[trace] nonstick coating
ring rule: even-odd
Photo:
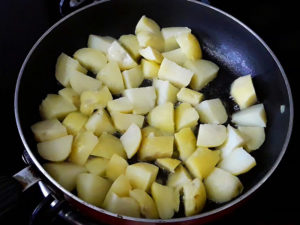
[[[86,46],[89,34],[108,35],[118,38],[120,35],[134,33],[135,26],[141,15],[146,15],[158,22],[161,27],[178,26],[188,26],[200,41],[203,51],[203,58],[211,60],[220,66],[220,71],[217,79],[210,84],[210,89],[206,89],[206,99],[220,96],[225,101],[228,112],[232,111],[233,105],[228,94],[230,83],[239,76],[252,74],[259,101],[264,103],[268,120],[266,132],[266,140],[261,149],[253,153],[258,165],[248,173],[240,177],[245,187],[244,194],[230,203],[219,206],[208,204],[204,214],[188,218],[189,221],[216,213],[240,201],[252,193],[264,182],[277,166],[286,149],[291,131],[293,116],[292,98],[286,76],[275,56],[262,40],[247,27],[235,19],[225,13],[203,4],[191,1],[179,0],[113,0],[94,4],[68,16],[48,30],[32,49],[24,63],[19,76],[16,89],[15,104],[16,119],[22,140],[36,167],[43,174],[46,183],[59,193],[64,193],[74,199],[73,196],[64,191],[57,183],[46,174],[39,163],[40,159],[37,153],[36,144],[30,129],[31,125],[40,120],[38,108],[42,100],[49,93],[56,93],[62,87],[57,82],[54,75],[56,59],[62,51],[71,56],[78,49]],[[283,104],[286,110],[282,113],[280,109]],[[186,220],[184,218],[171,221],[178,222]],[[80,202],[84,207],[89,208],[88,204]],[[93,207],[93,211],[99,212]]]

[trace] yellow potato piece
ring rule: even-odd
[[[141,128],[142,128],[144,121],[144,116],[140,115],[132,114],[127,114],[114,111],[113,111],[110,113],[115,127],[118,131],[123,132],[125,132],[132,123],[134,123]]]
[[[67,115],[63,121],[63,125],[67,128],[68,133],[75,136],[83,129],[86,122],[87,122],[88,118],[87,116],[79,112],[72,112]]]
[[[100,89],[102,85],[102,82],[94,78],[84,74],[76,71],[77,72],[74,72],[70,78],[70,84],[73,90],[79,94],[79,96],[82,92],[87,91],[96,91]]]
[[[139,66],[132,68],[133,69],[123,71],[122,74],[126,89],[132,88],[136,88],[140,86],[144,79],[144,76],[142,70],[142,66],[139,65]]]
[[[107,105],[107,109],[111,112],[114,111],[124,113],[131,113],[133,109],[133,105],[132,104],[127,97],[121,97],[116,99],[108,101]]]
[[[200,124],[198,134],[197,142],[197,146],[208,147],[215,147],[219,146],[223,144],[227,137],[227,130],[225,126],[224,125],[210,124]]]
[[[162,62],[163,58],[162,54],[158,51],[150,46],[147,47],[139,50],[141,56],[148,60],[153,61],[159,64]]]
[[[202,93],[192,90],[188,88],[181,88],[179,92],[177,94],[177,100],[179,101],[188,103],[192,105],[196,105],[200,103],[203,100],[204,96]]]
[[[180,165],[181,161],[177,159],[169,158],[160,158],[158,159],[157,159],[155,163],[161,168],[173,173],[174,173],[176,168]]]
[[[262,127],[253,127],[239,126],[238,129],[240,132],[240,133],[245,141],[244,146],[245,149],[249,152],[259,149],[264,142],[265,140],[265,129]]]
[[[193,34],[189,33],[185,33],[178,35],[176,38],[176,40],[182,50],[187,57],[188,58],[192,60],[196,60],[202,58],[202,51],[199,43],[197,39]]]
[[[31,126],[31,129],[35,137],[36,141],[40,142],[49,141],[57,138],[62,137],[67,135],[67,129],[56,119],[52,119],[48,120],[44,120],[36,123]]]
[[[152,84],[155,88],[157,95],[157,105],[160,105],[169,102],[175,104],[177,100],[177,96],[176,96],[179,90],[178,88],[177,88],[168,81],[161,80],[157,79],[153,79],[153,83]]]
[[[78,93],[71,88],[69,87],[59,90],[58,94],[63,97],[68,101],[78,108],[80,107],[80,97]]]
[[[131,124],[129,128],[126,131],[121,137],[120,140],[125,150],[128,159],[132,158],[135,155],[139,148],[142,138],[141,129],[135,124]]]
[[[87,44],[88,48],[92,48],[98,50],[99,50],[107,54],[108,49],[112,43],[115,39],[109,36],[100,36],[91,34],[90,36],[89,34],[88,42]]]
[[[141,61],[142,71],[143,69],[144,78],[149,79],[156,78],[158,76],[158,72],[160,67],[160,65],[154,62],[146,60],[147,59],[142,59]]]
[[[175,143],[178,151],[179,151],[179,156],[181,160],[185,161],[196,149],[196,138],[192,130],[188,127],[189,128],[184,128],[182,129],[174,135],[175,139]]]
[[[86,163],[85,162],[85,167],[88,171],[89,172],[96,175],[100,176],[104,176],[105,174],[106,168],[109,161],[108,159],[104,158],[96,157],[98,158],[94,158],[88,159]]]
[[[188,103],[181,103],[175,110],[175,123],[176,131],[178,131],[182,129],[183,128],[189,127],[193,129],[197,124],[199,119],[199,116],[197,112],[194,107],[193,107]]]
[[[136,35],[130,34],[126,35],[122,35],[119,39],[119,41],[122,45],[130,54],[135,60],[138,60],[140,58],[140,54],[139,52],[140,48]]]
[[[182,191],[182,189],[185,183],[193,180],[191,176],[185,168],[181,165],[179,165],[175,170],[175,172],[174,173],[170,173],[167,180],[167,186],[168,186],[175,188],[178,192]]]
[[[128,165],[127,161],[123,158],[118,155],[119,154],[114,154],[111,158],[109,162],[108,163],[106,170],[106,177],[113,181],[117,179],[120,175],[125,174],[126,169]]]

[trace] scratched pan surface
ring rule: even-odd
[[[293,107],[292,98],[288,82],[280,63],[265,43],[245,25],[229,15],[214,8],[195,1],[175,0],[133,0],[127,1],[116,0],[112,1],[104,1],[87,6],[64,18],[47,31],[38,41],[28,55],[21,69],[17,83],[15,99],[15,110],[17,123],[21,138],[31,158],[32,162],[45,181],[55,193],[65,198],[83,212],[95,218],[111,223],[158,223],[162,222],[181,223],[200,223],[235,205],[246,198],[264,183],[278,165],[287,147],[291,132],[293,117]],[[221,97],[229,114],[233,112],[235,106],[229,98],[229,88],[232,81],[237,77],[249,74],[253,75],[253,81],[260,102],[264,103],[268,119],[266,131],[266,140],[260,150],[253,153],[258,165],[248,173],[240,176],[245,188],[243,194],[231,202],[220,205],[208,203],[203,213],[192,217],[171,219],[170,221],[138,219],[127,217],[118,217],[114,214],[92,206],[80,200],[72,194],[67,192],[52,179],[41,167],[41,161],[36,150],[36,143],[29,128],[35,122],[40,120],[38,109],[43,98],[49,93],[56,93],[60,88],[54,76],[55,63],[58,56],[62,51],[71,56],[78,49],[86,46],[88,34],[109,35],[117,38],[123,34],[133,33],[137,22],[142,15],[146,15],[158,22],[161,27],[176,26],[189,26],[200,41],[203,51],[203,58],[211,60],[220,66],[218,77],[203,90],[207,98]],[[286,110],[281,114],[280,109],[283,104]]]

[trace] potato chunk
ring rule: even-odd
[[[44,119],[53,119],[57,118],[57,119],[61,120],[68,114],[72,112],[76,111],[76,107],[61,96],[60,95],[52,94],[48,94],[47,96],[42,102],[39,108],[41,116]]]
[[[231,200],[237,196],[242,192],[243,188],[243,186],[238,177],[235,176],[219,168],[214,168],[212,172],[209,175],[204,181],[207,193],[207,198],[217,203],[221,203],[226,202]]]
[[[139,52],[140,48],[136,35],[130,34],[126,35],[122,35],[119,39],[119,41],[124,48],[129,52],[133,59],[138,60],[140,58],[140,54]]]
[[[58,163],[47,163],[43,164],[44,169],[62,186],[67,190],[69,191],[73,191],[75,189],[77,177],[78,175],[87,171],[85,167],[73,163],[67,162],[60,162]]]
[[[63,97],[68,101],[78,108],[80,107],[80,97],[78,93],[71,88],[69,87],[65,88],[64,88],[60,90],[59,90],[58,94]]]
[[[138,152],[138,156],[139,160],[154,160],[158,158],[171,157],[173,153],[173,147],[174,137],[172,136],[167,136],[153,137],[148,136],[142,140],[141,146],[139,151]]]
[[[246,151],[242,148],[236,148],[229,154],[224,158],[221,161],[217,166],[233,174],[234,175],[239,175],[247,172],[253,168],[256,164],[254,157],[253,157]]]
[[[193,132],[189,126],[188,128],[184,128],[182,129],[174,135],[175,139],[175,143],[179,152],[179,156],[181,160],[185,161],[196,149],[196,138]]]
[[[239,126],[238,129],[240,133],[245,141],[244,145],[243,145],[245,149],[249,152],[259,149],[264,142],[265,140],[265,129],[262,127],[253,127]]]
[[[176,168],[180,165],[181,161],[173,158],[161,158],[157,159],[155,163],[161,168],[173,173],[174,173]]]
[[[103,52],[107,54],[108,49],[112,43],[115,39],[109,36],[101,36],[90,34],[88,40],[88,45],[87,43],[88,48],[91,48],[96,49]]]
[[[266,115],[265,108],[264,110],[264,106],[261,102],[261,104],[257,104],[247,108],[234,113],[232,116],[232,122],[240,126],[249,126],[266,127],[267,120]]]
[[[57,60],[56,64],[55,75],[56,79],[65,87],[67,87],[71,84],[69,84],[70,78],[74,72],[74,71],[78,71],[82,73],[87,73],[87,70],[83,67],[80,65],[78,61],[72,58],[64,53],[61,53]]]
[[[77,180],[77,191],[78,197],[87,202],[96,206],[100,207],[110,187],[110,182],[107,180],[101,177],[94,174],[87,173],[83,173],[78,175]]]
[[[197,112],[194,107],[193,107],[188,103],[181,103],[175,110],[175,123],[176,131],[178,131],[182,129],[183,128],[189,127],[193,129],[197,124],[199,119],[199,116]]]
[[[109,114],[111,114],[114,125],[117,130],[123,133],[124,132],[128,129],[131,124],[134,123],[141,128],[142,128],[144,121],[144,116],[140,115],[131,114],[127,114],[113,111]]]
[[[196,214],[202,211],[205,205],[206,201],[206,192],[205,187],[201,180],[199,178],[195,178],[193,181],[189,181],[187,182],[183,185],[183,189],[184,197],[183,197],[185,212],[185,216],[191,216]]]
[[[194,60],[188,60],[184,63],[184,67],[185,67],[191,70],[194,74],[191,80],[190,85],[192,89],[198,91],[202,89],[204,87],[210,82],[214,79],[215,79],[219,70],[219,67],[214,63],[210,61],[201,59],[202,60],[198,60],[192,61]]]
[[[48,141],[42,142],[37,144],[37,147],[39,155],[44,159],[55,162],[63,161],[63,160],[67,159],[67,158],[71,152],[72,146],[73,136],[71,135],[67,135],[69,136],[66,136],[55,139]]]
[[[202,179],[208,176],[209,174],[217,164],[218,163],[220,159],[219,152],[217,151],[209,150],[208,148],[200,147],[187,159],[185,163],[187,167],[193,176]]]
[[[159,218],[155,203],[154,202],[150,195],[145,192],[144,190],[139,189],[135,189],[131,191],[130,192],[130,197],[131,197],[137,201],[140,207],[140,211],[143,216],[150,219],[157,219]]]
[[[142,59],[141,62],[142,69],[144,76],[144,78],[148,79],[152,79],[157,77],[158,76],[158,72],[160,67],[160,65],[154,62],[146,60],[147,59]]]
[[[89,172],[96,175],[100,176],[104,176],[105,174],[106,168],[109,161],[108,159],[104,158],[96,157],[98,158],[94,158],[88,159],[85,165],[85,167],[88,171]]]
[[[224,125],[210,124],[200,124],[198,134],[197,142],[197,146],[210,147],[215,147],[219,146],[223,144],[227,137],[227,130],[225,126]]]
[[[67,129],[56,119],[49,119],[51,120],[46,120],[38,122],[31,126],[31,129],[35,137],[36,141],[40,142],[49,141],[57,138],[62,137],[67,135]]]
[[[134,123],[130,125],[130,126],[122,136],[121,135],[120,141],[121,141],[127,155],[128,160],[129,159],[133,157],[135,155],[139,148],[142,138],[141,129]]]
[[[141,56],[148,60],[153,61],[159,64],[162,62],[163,58],[163,57],[160,52],[150,46],[147,47],[142,49],[140,49],[140,52]]]
[[[115,99],[108,102],[107,107],[110,112],[114,111],[124,113],[131,113],[133,109],[133,105],[132,104],[127,97],[122,97]]]
[[[128,166],[126,170],[126,176],[129,180],[133,188],[135,188],[143,190],[148,192],[149,191],[152,184],[155,180],[157,176],[159,168],[156,166],[152,164],[143,162],[139,162]]]
[[[163,104],[167,102],[170,102],[174,104],[176,103],[176,96],[179,90],[179,89],[174,86],[168,81],[161,80],[157,79],[153,79],[153,85],[155,88],[157,95],[157,105],[159,105]]]
[[[179,46],[176,40],[176,37],[182,34],[186,33],[190,33],[191,31],[192,30],[187,27],[166,27],[161,29],[161,32],[165,42],[165,51],[169,51],[178,48]]]
[[[138,22],[136,26],[135,31],[136,34],[142,31],[145,31],[155,33],[160,33],[160,28],[158,24],[153,20],[149,18],[144,15],[143,15]]]
[[[155,88],[153,87],[144,87],[140,88],[136,88],[126,89],[123,93],[124,96],[128,98],[133,105],[133,113],[135,114],[139,114],[143,115],[149,112],[153,108],[154,108],[156,100],[156,95]]]
[[[150,126],[152,126],[166,132],[173,133],[174,133],[174,106],[172,103],[168,102],[165,103],[160,105],[159,105],[152,109],[149,113],[147,117],[147,120]]]
[[[97,144],[93,150],[91,154],[91,155],[101,157],[108,159],[110,159],[115,153],[123,158],[126,158],[126,153],[120,139],[108,133],[104,132],[100,136]]]
[[[174,62],[169,60],[166,58],[164,58],[161,64],[158,74],[158,78],[163,80],[167,80],[169,81],[176,86],[182,88],[180,87],[184,87],[188,86],[193,76],[193,72],[192,71],[187,69],[180,66]]]
[[[84,165],[86,162],[90,154],[93,150],[93,149],[96,145],[98,141],[98,138],[90,131],[82,131],[84,132],[80,132],[75,138],[73,143],[72,150],[70,157],[70,161],[80,165]]]
[[[147,31],[142,31],[138,33],[136,33],[139,44],[142,48],[151,47],[158,50],[160,52],[164,50],[164,43],[163,38],[160,32],[156,33],[151,32]]]
[[[85,125],[86,130],[92,131],[95,135],[99,136],[104,132],[110,133],[114,133],[116,131],[108,114],[105,110],[101,108],[94,113],[93,114],[88,120]]]
[[[188,32],[189,33],[183,33],[177,36],[176,39],[177,42],[184,53],[187,57],[188,58],[192,60],[196,60],[202,58],[202,51],[199,43],[197,39],[193,34]]]
[[[87,91],[96,91],[100,89],[102,85],[102,82],[94,78],[79,72],[74,72],[72,76],[70,78],[70,84],[73,90],[77,92],[80,95],[82,92]]]
[[[74,53],[74,58],[78,60],[84,67],[96,74],[102,69],[107,62],[107,59],[104,53],[96,49],[90,48],[83,48],[78,50]]]
[[[174,188],[178,191],[180,192],[182,189],[185,183],[186,183],[193,180],[191,176],[185,168],[181,165],[179,165],[176,169],[174,173],[170,173],[167,180],[167,186],[173,187]]]
[[[177,94],[177,100],[179,101],[188,103],[192,105],[196,105],[200,103],[204,97],[204,95],[202,93],[192,90],[188,88],[181,88],[179,92]]]
[[[117,179],[120,175],[125,174],[126,169],[128,165],[127,161],[123,158],[116,154],[114,154],[111,158],[109,162],[108,163],[106,170],[106,177],[113,181]]]
[[[226,122],[228,118],[228,116],[225,108],[223,104],[219,98],[215,98],[215,99],[206,100],[202,102],[195,107],[199,114],[199,118],[202,123],[222,124]]]
[[[180,199],[179,198],[179,194],[176,190],[171,187],[165,186],[154,182],[151,187],[151,193],[157,208],[159,216],[162,219],[169,219],[173,217],[175,211],[178,212],[179,208]]]
[[[108,87],[112,94],[121,94],[124,90],[125,88],[121,72],[117,63],[113,61],[111,61],[103,67],[97,75],[97,79],[101,81]]]
[[[253,84],[252,80],[251,75],[246,75],[248,76],[243,76],[238,78],[232,83],[230,93],[236,103],[239,105],[240,109],[243,109],[248,107],[256,103],[257,99],[255,90]]]
[[[182,48],[178,48],[170,51],[164,52],[163,51],[162,56],[165,58],[169,59],[169,60],[174,62],[179,65],[182,66],[184,65],[185,61],[189,60],[188,59],[181,49]]]
[[[63,121],[63,125],[67,128],[68,133],[75,136],[84,128],[84,126],[88,119],[88,117],[79,112],[72,112],[67,115]]]
[[[123,71],[122,74],[126,89],[132,88],[136,88],[140,86],[144,79],[144,74],[143,76],[142,67],[140,66],[139,66],[132,68],[133,69]]]

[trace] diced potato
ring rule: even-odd
[[[115,154],[116,154],[123,158],[126,158],[126,153],[120,139],[112,135],[105,132],[100,136],[97,144],[93,150],[91,154],[91,155],[101,157],[108,159],[109,159]]]
[[[68,133],[75,136],[81,131],[88,119],[88,117],[79,112],[72,112],[68,114],[63,121],[63,125],[67,128]]]
[[[137,201],[140,207],[140,211],[142,215],[146,218],[153,219],[157,219],[159,218],[155,203],[154,202],[150,195],[145,192],[144,190],[139,189],[135,189],[130,191],[130,197],[131,197]]]
[[[39,155],[44,159],[55,162],[63,161],[63,160],[67,159],[67,158],[71,152],[72,146],[73,136],[71,135],[67,135],[69,136],[59,137],[59,138],[43,142],[37,144],[37,147]]]
[[[106,171],[106,177],[113,181],[117,179],[120,175],[125,174],[126,169],[128,165],[127,161],[123,158],[118,155],[119,154],[114,154],[111,158],[109,162],[108,163]]]
[[[167,186],[173,187],[174,188],[178,191],[180,192],[182,189],[185,183],[193,181],[191,176],[185,168],[181,165],[179,165],[176,169],[174,173],[170,173],[167,180]]]
[[[194,74],[192,79],[190,83],[190,85],[192,89],[198,91],[200,90],[204,87],[210,82],[214,79],[215,79],[219,70],[219,67],[214,63],[210,61],[201,59],[202,60],[198,60],[192,61],[194,60],[188,60],[184,63],[184,67],[185,67],[191,70]]]
[[[123,78],[125,85],[126,89],[132,88],[136,88],[140,86],[144,79],[143,71],[142,70],[142,66],[139,65],[139,66],[133,68],[129,70],[126,70],[122,72]]]
[[[197,112],[194,107],[193,107],[188,103],[181,103],[175,110],[175,123],[176,131],[178,131],[182,129],[183,128],[189,127],[193,129],[197,124],[199,119],[199,116]]]
[[[68,87],[70,78],[74,72],[74,71],[78,71],[83,73],[87,73],[87,70],[83,67],[80,65],[78,61],[70,57],[64,53],[61,53],[57,60],[56,65],[55,76],[56,78],[63,86]]]
[[[86,130],[88,130],[94,132],[95,135],[99,136],[104,132],[111,133],[111,134],[115,132],[116,130],[113,125],[111,120],[108,114],[105,110],[101,108],[102,109],[97,110],[88,120],[85,125]]]
[[[117,62],[121,70],[131,69],[132,68],[137,66],[137,64],[135,61],[127,51],[122,47],[118,41],[114,41],[110,46],[108,49],[107,57],[110,62],[113,61]]]
[[[108,49],[112,43],[115,39],[109,36],[99,36],[90,34],[88,40],[88,45],[87,43],[88,48],[91,48],[99,50],[105,53],[107,53]]]
[[[31,126],[31,129],[35,137],[36,141],[40,142],[49,141],[57,138],[62,137],[67,135],[67,129],[56,119],[49,119],[51,120],[46,120],[38,122]]]
[[[79,96],[82,92],[87,91],[96,91],[100,89],[102,85],[102,82],[96,79],[82,73],[78,72],[74,72],[72,76],[70,78],[70,84],[73,90],[79,94]]]
[[[156,95],[155,88],[151,86],[152,87],[148,87],[136,88],[126,89],[123,94],[126,98],[127,96],[133,105],[133,113],[135,114],[139,114],[143,115],[147,113],[153,109],[151,108],[154,108],[156,101]]]
[[[140,189],[149,192],[152,184],[156,179],[159,169],[158,167],[152,164],[143,162],[139,162],[128,166],[126,170],[126,176],[129,180],[133,188]]]
[[[227,137],[227,130],[225,126],[224,125],[210,124],[200,124],[198,134],[197,142],[197,146],[210,147],[215,147],[219,146],[223,144]]]
[[[127,97],[122,97],[115,99],[108,102],[107,107],[110,112],[114,111],[124,113],[131,113],[133,109],[133,105],[132,104]]]
[[[122,35],[119,39],[119,41],[122,45],[130,54],[133,58],[133,59],[138,60],[140,57],[140,52],[139,54],[140,47],[136,36],[132,34],[127,34],[129,35]]]
[[[202,93],[192,90],[188,88],[181,88],[179,92],[177,94],[177,100],[179,101],[188,103],[192,105],[196,105],[200,103],[203,100],[204,96]]]
[[[171,103],[175,104],[177,99],[177,96],[176,96],[179,90],[179,89],[174,86],[168,81],[161,80],[157,79],[153,79],[153,86],[155,87],[157,95],[157,105],[163,104],[167,102],[171,102]]]
[[[245,149],[249,152],[259,149],[264,142],[265,140],[265,129],[262,127],[253,127],[239,126],[238,129],[240,133],[245,141],[244,145],[243,145]]]
[[[87,170],[89,172],[96,175],[100,176],[104,176],[106,171],[107,165],[109,161],[108,159],[104,158],[96,157],[98,158],[94,158],[88,159],[85,165],[85,167]]]
[[[166,52],[162,53],[162,56],[170,60],[171,61],[172,61],[181,66],[183,66],[186,60],[187,61],[188,59],[181,49],[179,48]]]
[[[161,158],[157,159],[155,163],[161,168],[166,170],[172,173],[174,173],[176,168],[180,165],[181,161],[177,159],[171,158]]]
[[[53,94],[48,94],[47,96],[42,102],[39,108],[40,113],[42,118],[45,119],[53,119],[57,118],[57,119],[61,120],[68,114],[72,112],[76,111],[76,107],[71,103],[66,100],[66,99],[59,95]]]
[[[138,156],[139,160],[154,160],[158,158],[160,158],[171,157],[173,153],[173,147],[174,137],[172,136],[166,136],[152,137],[148,136],[142,140],[141,146],[139,151],[138,152]]]
[[[149,125],[159,129],[166,132],[173,133],[174,133],[174,105],[170,102],[166,102],[166,103],[159,105],[152,109],[149,113],[147,117],[147,121]]]
[[[106,65],[107,61],[107,59],[104,53],[103,52],[96,49],[90,48],[83,48],[78,50],[73,54],[74,58],[78,60],[84,67],[96,74]]]
[[[253,168],[256,164],[255,158],[253,157],[246,151],[242,148],[236,148],[224,158],[221,161],[218,165],[218,167],[227,171],[234,175],[239,175],[247,172]]]
[[[138,203],[133,198],[129,197],[120,197],[116,194],[113,191],[109,196],[108,200],[107,201],[107,207],[105,207],[105,209],[111,212],[115,213],[119,215],[122,215],[134,217],[140,217],[140,211]]]
[[[80,165],[84,165],[86,162],[90,154],[93,150],[93,149],[96,145],[98,141],[98,139],[92,132],[88,131],[82,131],[84,132],[80,132],[75,138],[73,144],[71,153],[69,159],[70,161]]]
[[[43,164],[44,169],[62,186],[67,190],[69,191],[73,191],[75,189],[76,185],[77,176],[82,173],[86,172],[86,168],[82,166],[68,162],[61,162],[57,163],[47,163]]]
[[[87,202],[96,206],[100,207],[110,187],[110,182],[107,180],[101,177],[94,174],[87,173],[83,173],[78,175],[77,180],[77,191],[78,197]]]
[[[210,150],[209,149],[204,147],[200,147],[187,159],[185,163],[187,167],[193,176],[202,179],[208,176],[209,174],[217,164],[219,162],[220,158],[219,153],[218,151]]]
[[[247,108],[239,111],[232,114],[232,122],[240,126],[249,126],[266,127],[267,120],[266,115],[265,108],[264,110],[264,106],[261,102],[261,104],[257,104]]]
[[[110,90],[112,94],[121,94],[125,88],[121,72],[117,63],[113,61],[111,61],[103,67],[101,71],[97,74],[97,79],[103,82]]]
[[[220,149],[221,157],[222,158],[223,158],[230,154],[233,150],[234,149],[243,145],[245,141],[240,132],[236,129],[229,125],[227,127],[227,138],[225,141],[218,149]]]
[[[192,181],[186,182],[183,186],[183,192],[184,194],[183,199],[185,212],[185,216],[191,216],[196,214],[202,211],[205,205],[206,201],[206,192],[205,187],[201,180],[198,178],[196,178]]]
[[[186,33],[190,33],[191,31],[192,30],[187,27],[167,27],[161,29],[161,32],[165,41],[165,51],[173,50],[174,49],[179,47],[179,46],[176,40],[176,37],[182,34]]]
[[[155,78],[158,76],[158,72],[160,67],[160,65],[154,62],[143,59],[141,61],[142,70],[144,75],[144,78],[150,79]]]
[[[132,158],[135,155],[139,148],[142,138],[141,129],[134,123],[130,125],[130,126],[126,131],[121,137],[120,140],[125,150],[128,159]]]
[[[196,60],[202,58],[202,51],[199,43],[196,37],[191,33],[182,33],[176,37],[176,40],[182,50],[187,57],[188,58],[192,60]]]
[[[141,128],[142,128],[144,121],[144,116],[140,115],[132,114],[127,114],[114,111],[113,111],[110,113],[115,127],[118,131],[122,132],[122,133],[126,131],[132,123],[134,123]]]
[[[73,88],[67,87],[69,88],[66,88],[59,90],[58,94],[65,98],[68,101],[78,108],[80,107],[80,98],[79,94],[72,89]]]
[[[179,194],[176,190],[171,187],[162,185],[155,182],[154,182],[151,187],[151,193],[157,208],[159,216],[162,219],[169,219],[173,217],[175,211],[177,212],[179,209],[179,202],[180,204]]]
[[[209,175],[204,181],[207,193],[207,198],[217,203],[221,203],[226,202],[231,200],[237,196],[242,192],[243,188],[243,186],[238,177],[235,176],[219,168],[214,168],[212,172]]]
[[[174,84],[176,86],[182,88],[180,87],[185,87],[189,85],[193,76],[193,72],[180,66],[174,62],[169,60],[166,58],[164,58],[161,64],[158,74],[158,78],[163,80],[167,80]]]
[[[143,48],[149,47],[149,46],[161,52],[164,50],[164,41],[162,36],[160,32],[159,33],[155,33],[147,31],[142,31],[136,34],[140,46]]]
[[[179,152],[179,156],[181,160],[185,161],[196,149],[196,138],[193,132],[190,127],[186,128],[181,129],[177,134],[176,132],[174,136],[175,138],[175,142],[177,149]]]
[[[225,108],[222,102],[219,98],[215,98],[215,99],[206,100],[195,106],[195,107],[199,114],[199,118],[202,123],[218,124],[222,124],[226,122],[228,118],[228,116]]]
[[[105,108],[107,105],[108,101],[111,101],[113,98],[107,86],[103,86],[100,91],[85,91],[81,93],[80,98],[81,103],[80,107],[80,111],[84,114],[90,116],[94,111],[98,109]]]
[[[150,46],[147,47],[139,50],[141,56],[150,61],[153,61],[159,64],[162,62],[163,58],[163,57],[160,52]]]
[[[157,128],[151,126],[147,126],[141,129],[142,137],[143,138],[148,137],[148,136],[153,134],[155,136],[168,136],[173,135],[168,132],[163,131]]]
[[[238,78],[232,83],[230,93],[236,103],[239,105],[240,109],[243,109],[248,107],[252,105],[257,102],[256,92],[255,91],[252,80],[251,75],[246,75],[248,76],[243,76]]]
[[[153,20],[149,18],[144,15],[143,15],[138,22],[136,26],[135,31],[136,34],[142,31],[145,31],[155,33],[160,33],[160,26]]]

